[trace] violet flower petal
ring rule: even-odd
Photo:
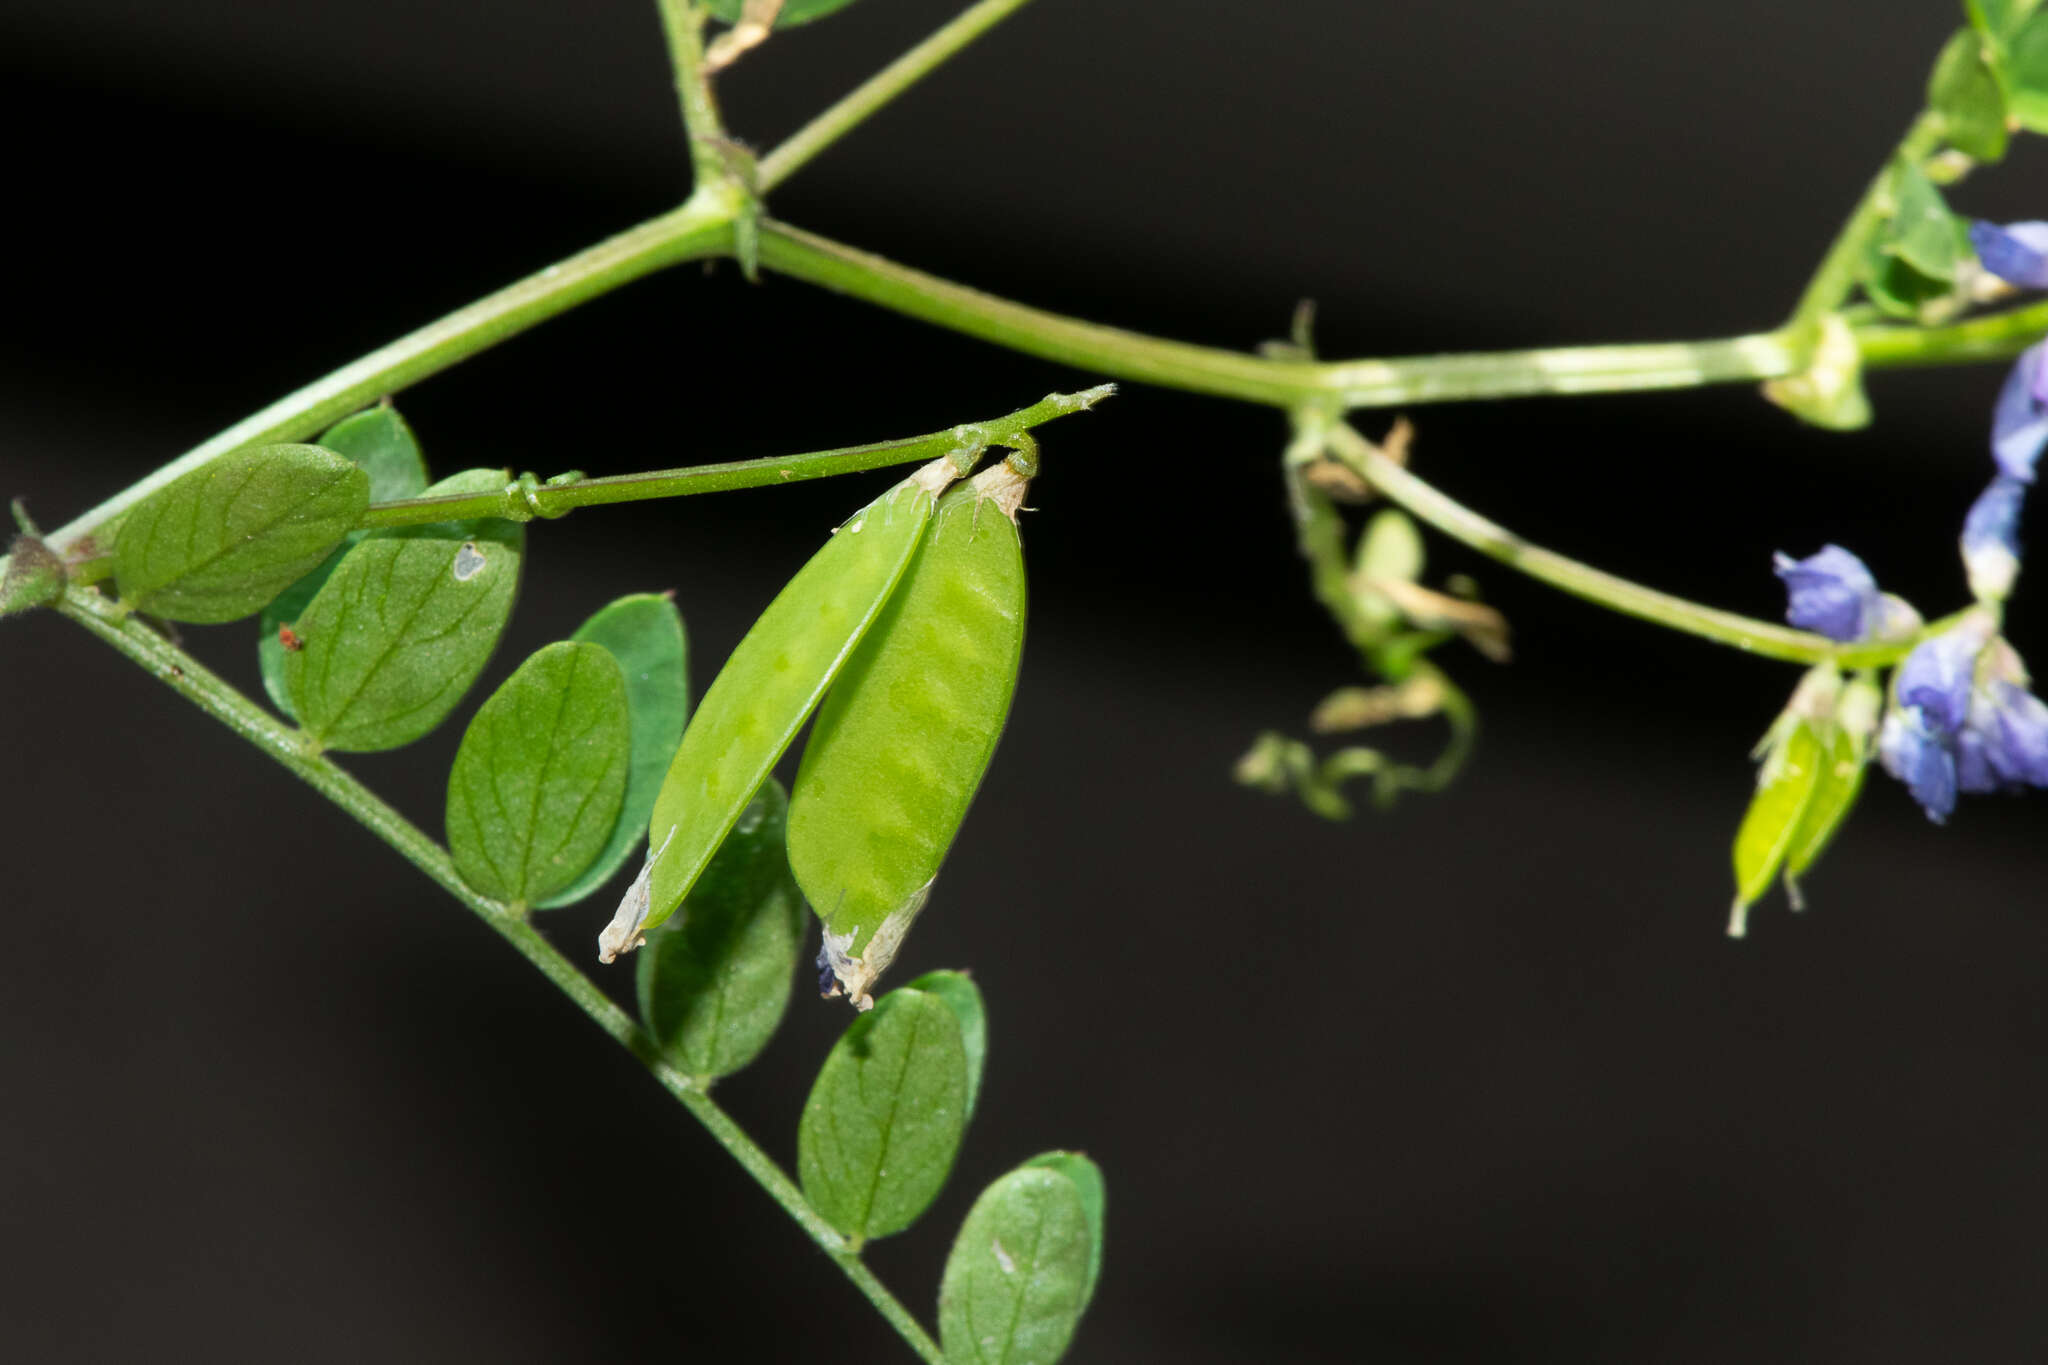
[[[1971,222],[1968,231],[1971,245],[1984,269],[2018,287],[2030,289],[2048,289],[2048,222],[2032,221],[1999,225],[1979,220]]]
[[[1955,806],[1957,791],[1956,761],[1941,735],[1927,725],[1918,708],[1894,706],[1887,715],[1879,735],[1879,755],[1885,770],[1903,783],[1933,822],[1942,824]]]
[[[1805,560],[1794,560],[1781,552],[1774,557],[1774,570],[1788,588],[1787,622],[1802,629],[1811,630],[1842,643],[1863,639],[1883,609],[1874,577],[1858,556],[1840,547],[1829,544]]]
[[[2001,473],[2023,483],[2031,483],[2044,446],[2048,446],[2048,362],[2048,339],[2022,352],[2002,387],[1994,409],[1991,448]]]

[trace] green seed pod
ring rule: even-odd
[[[1878,705],[1874,681],[1862,677],[1845,690],[1838,670],[1830,663],[1810,669],[1757,751],[1761,760],[1756,791],[1733,844],[1732,858],[1737,890],[1731,909],[1728,932],[1732,938],[1745,935],[1748,910],[1782,873],[1794,910],[1802,907],[1795,879],[1813,864],[1848,813],[1859,791]]]
[[[996,747],[1014,691],[1023,640],[1026,586],[1016,515],[1034,466],[1029,456],[1015,455],[947,495],[900,587],[832,690],[814,727],[793,789],[789,815],[790,863],[807,898],[824,922],[823,970],[831,994],[844,990],[858,1009],[871,1006],[871,986],[891,962],[923,903]]]
[[[851,518],[783,589],[734,650],[689,722],[652,810],[648,861],[598,941],[601,962],[641,945],[643,932],[668,920],[895,591],[933,515],[935,494],[961,472],[950,455],[928,465]]]
[[[1884,696],[1875,676],[1867,672],[1847,683],[1836,705],[1833,725],[1828,728],[1827,748],[1812,798],[1806,807],[1786,854],[1782,877],[1789,901],[1795,911],[1805,908],[1798,880],[1820,857],[1853,808],[1861,790]]]

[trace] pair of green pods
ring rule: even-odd
[[[1727,931],[1732,938],[1745,936],[1748,910],[1780,878],[1792,909],[1804,909],[1799,880],[1823,853],[1852,810],[1862,786],[1884,701],[1875,675],[1866,673],[1844,683],[1833,664],[1820,664],[1807,673],[1756,752],[1761,761],[1756,790],[1731,849],[1737,890]]]
[[[649,823],[649,860],[600,939],[600,959],[610,962],[674,912],[750,799],[814,711],[818,714],[789,802],[788,841],[791,869],[824,926],[824,965],[833,984],[863,1009],[922,906],[996,746],[1007,715],[1021,656],[1026,588],[1016,514],[1035,461],[1021,452],[940,497],[962,470],[953,456],[927,466],[844,523],[759,618],[707,691],[679,746]]]

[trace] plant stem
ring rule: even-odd
[[[1895,160],[1901,158],[1917,163],[1931,153],[1940,142],[1943,124],[1939,114],[1923,110],[1899,142],[1894,153],[1873,178],[1810,279],[1784,330],[1803,354],[1815,344],[1821,319],[1842,304],[1856,284],[1870,240],[1893,209],[1888,193]]]
[[[1917,641],[1948,623],[1939,621],[1908,640],[1845,646],[1819,635],[1713,608],[1640,585],[1531,544],[1459,503],[1395,463],[1347,424],[1333,423],[1326,429],[1327,452],[1397,505],[1444,534],[1541,581],[1607,609],[1770,658],[1809,664],[1830,660],[1847,667],[1883,666],[1903,657]]]
[[[2048,334],[2048,299],[2023,307],[1930,329],[1896,326],[1857,329],[1859,349],[1865,366],[1913,366],[1990,361],[2009,358]]]
[[[942,1351],[919,1322],[877,1277],[854,1250],[809,1204],[798,1187],[705,1092],[664,1064],[656,1070],[663,1083],[802,1227],[839,1267],[923,1361],[931,1365],[947,1365]]]
[[[58,529],[47,540],[61,553],[156,489],[224,454],[250,445],[306,439],[341,417],[442,370],[581,303],[666,266],[724,253],[730,247],[731,223],[719,208],[695,200],[523,279],[364,356],[250,416]]]
[[[784,273],[1025,353],[1123,378],[1290,408],[1323,399],[1359,408],[1529,395],[1630,391],[1782,377],[1799,369],[1797,349],[1783,332],[1695,342],[1586,347],[1334,362],[1277,359],[1165,340],[1053,314],[961,286],[774,221],[761,224],[760,260]],[[524,279],[350,363],[238,423],[57,529],[47,541],[61,555],[144,497],[221,454],[253,444],[306,439],[345,414],[440,371],[563,311],[670,264],[733,253],[738,191],[721,182],[675,210]],[[2048,301],[1936,328],[1869,325],[1855,329],[1865,367],[1977,362],[2011,357],[2048,331]]]
[[[309,784],[403,856],[505,939],[609,1036],[632,1052],[841,1269],[925,1362],[944,1365],[941,1351],[915,1319],[807,1201],[799,1188],[697,1082],[668,1063],[648,1033],[529,923],[497,902],[476,893],[461,880],[446,849],[326,757],[311,753],[302,734],[266,712],[200,663],[94,589],[73,586],[55,607]]]
[[[1124,378],[1285,407],[1328,398],[1353,408],[1525,395],[1611,392],[1781,377],[1796,370],[1794,351],[1780,333],[1717,340],[1334,362],[1282,360],[1155,338],[1048,313],[951,283],[780,223],[762,223],[762,262],[793,276],[1016,350]],[[671,264],[731,253],[734,207],[720,195],[693,201],[486,297],[325,376],[217,435],[51,533],[47,542],[61,554],[144,497],[221,454],[253,444],[304,439],[353,410],[403,388],[594,297]],[[2048,331],[2048,301],[1936,328],[1865,326],[1856,332],[1866,367],[1978,362],[2011,357]]]
[[[551,486],[516,480],[501,493],[413,498],[372,505],[358,525],[377,528],[486,517],[520,520],[559,517],[579,507],[773,486],[939,458],[962,449],[1007,445],[1035,427],[1065,415],[1087,410],[1115,391],[1112,384],[1076,393],[1054,394],[1029,407],[985,423],[967,424],[924,436],[834,450],[589,479]]]
[[[706,16],[692,0],[656,0],[672,69],[679,107],[683,118],[696,185],[699,191],[731,179],[718,147],[727,137],[709,83],[703,70],[703,29]]]
[[[760,262],[772,269],[1003,347],[1115,377],[1289,408],[1327,401],[1352,409],[1487,398],[1634,391],[1783,377],[1800,369],[1800,354],[1782,332],[1688,342],[1581,347],[1329,362],[1273,358],[1167,340],[1058,315],[975,290],[772,220],[761,223]],[[1984,360],[2017,354],[2045,316],[2031,307],[2009,315],[1917,331],[1909,343],[1891,326],[1858,329],[1859,348],[1869,339],[1866,364],[1928,364],[1953,359]]]
[[[762,194],[781,183],[834,142],[1030,0],[979,0],[806,124],[759,162],[757,185]]]

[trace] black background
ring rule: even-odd
[[[1794,671],[1615,619],[1435,542],[1433,572],[1473,571],[1519,629],[1512,667],[1447,655],[1485,709],[1482,749],[1454,791],[1336,827],[1230,785],[1229,765],[1261,728],[1291,729],[1356,667],[1306,594],[1274,471],[1284,426],[1270,410],[1133,387],[1098,414],[1052,427],[1032,518],[1033,634],[1008,739],[899,972],[971,966],[994,1021],[983,1105],[946,1195],[872,1261],[926,1318],[951,1233],[981,1184],[1045,1147],[1087,1148],[1111,1179],[1107,1274],[1073,1360],[1392,1361],[2038,1360],[2044,1343],[2041,804],[1975,800],[1939,831],[1879,777],[1793,918],[1769,901],[1741,945],[1723,939],[1728,843],[1751,782],[1745,753],[1793,685]],[[490,935],[322,801],[59,618],[0,625],[8,964],[0,1004],[0,1331],[13,1359],[893,1360],[901,1349],[834,1270],[641,1073]],[[1100,5],[1040,0],[775,196],[781,217],[1004,295],[1162,334],[1250,347],[1313,294],[1333,356],[1716,335],[1772,325],[1900,129],[1956,12],[1946,3]],[[55,526],[230,421],[361,351],[675,201],[687,178],[651,5],[14,0],[0,17],[13,241],[0,386],[0,484]],[[1854,436],[1804,431],[1746,389],[1420,410],[1419,469],[1522,533],[1657,585],[1765,616],[1782,609],[1768,554],[1842,541],[1932,614],[1960,599],[1954,529],[1984,477],[1993,368],[1875,376],[1879,425]],[[402,401],[438,472],[480,464],[606,473],[881,439],[995,414],[1100,377],[1015,357],[787,282],[691,267],[634,286],[426,384]],[[699,688],[760,607],[877,477],[594,512],[534,528],[521,610],[485,684],[618,592],[673,586],[690,622]],[[725,81],[729,121],[764,147],[952,10],[943,0],[871,0],[829,23],[780,37]],[[785,1163],[807,1081],[846,1014],[801,996],[773,1048],[720,1095]],[[463,711],[427,742],[347,764],[433,830]],[[1952,198],[1992,218],[2042,215],[2048,156],[2031,142]],[[188,630],[198,654],[253,687],[252,626]],[[579,956],[606,912],[595,904],[544,921]],[[2024,584],[2012,631],[2024,651],[2048,624]]]

